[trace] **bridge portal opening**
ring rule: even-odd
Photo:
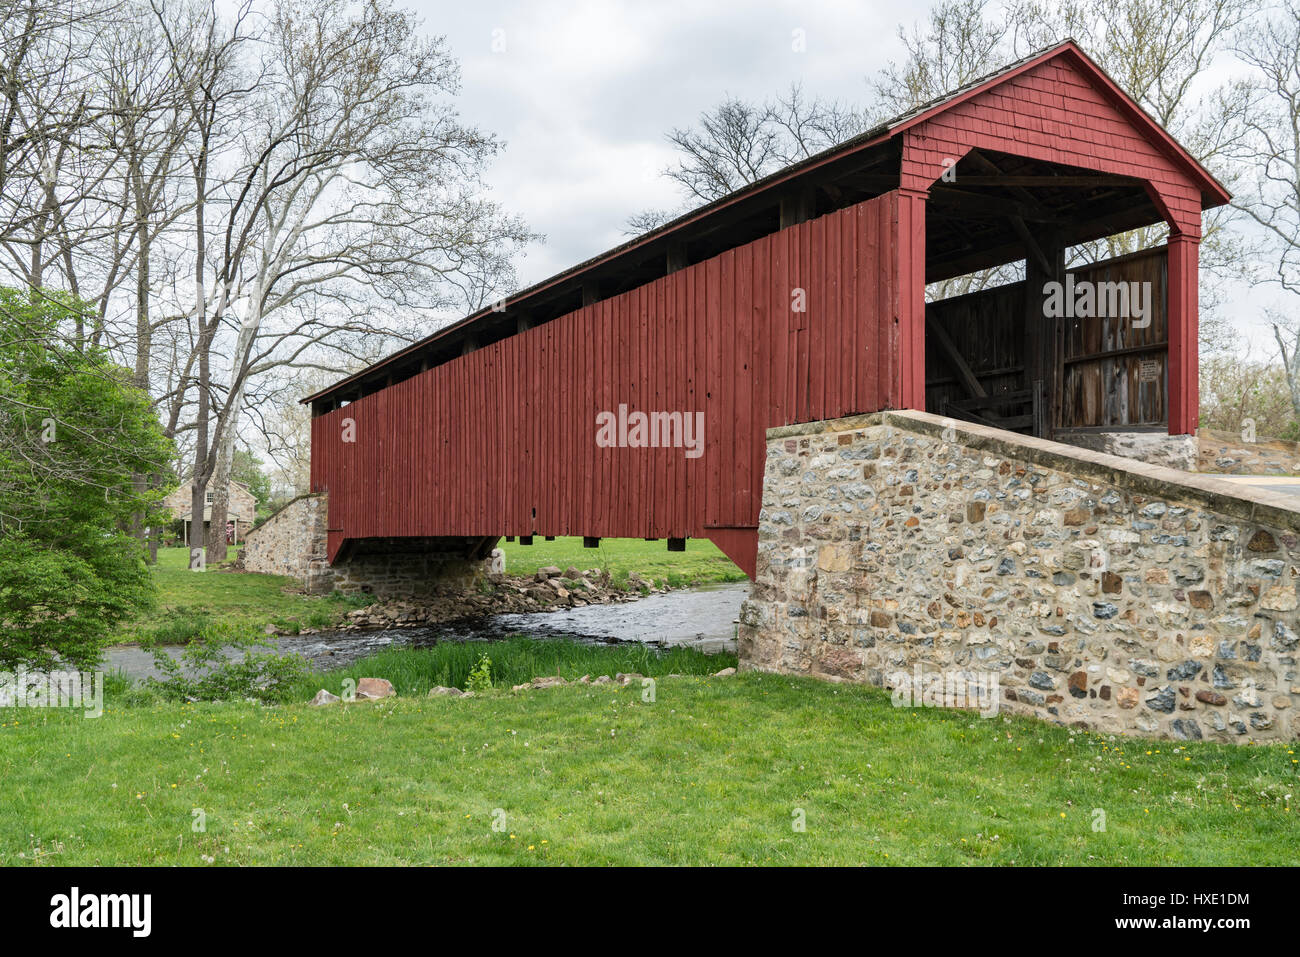
[[[1167,248],[1164,244],[1127,254],[1110,254],[1137,238],[1117,235],[1147,226],[1160,233],[1164,217],[1139,180],[989,151],[972,150],[932,185],[926,207],[925,407],[935,414],[1046,438],[1068,438],[1091,431],[1169,431]]]

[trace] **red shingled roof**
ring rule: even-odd
[[[539,294],[596,267],[629,254],[646,244],[676,234],[686,237],[729,206],[809,174],[813,170],[894,137],[1053,58],[1065,57],[1139,132],[1200,188],[1203,209],[1229,203],[1231,194],[1202,165],[1109,77],[1071,38],[1038,51],[926,103],[920,105],[820,153],[775,172],[728,195],[689,212],[672,221],[504,299],[506,309],[523,305]],[[342,380],[301,400],[305,403],[329,395],[415,353],[437,340],[469,329],[495,313],[489,307],[464,318]]]

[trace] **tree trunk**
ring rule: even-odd
[[[1280,355],[1289,392],[1293,411],[1296,417],[1300,420],[1300,331],[1296,332],[1289,349],[1279,324],[1274,324],[1273,328]]]
[[[196,173],[198,199],[196,205],[195,309],[199,330],[197,347],[198,363],[194,458],[191,497],[191,530],[188,543],[192,562],[197,541],[206,547],[203,537],[203,518],[209,473],[209,431],[211,374],[210,369],[210,352],[218,320],[215,316],[209,321],[205,307],[205,200],[204,189],[206,174],[205,152],[201,151]]]
[[[245,373],[260,324],[261,288],[255,285],[247,313],[241,322],[234,350],[234,384],[217,425],[217,434],[214,438],[216,465],[213,480],[215,484],[211,515],[211,530],[209,540],[209,562],[224,561],[228,552],[225,530],[229,509],[229,480],[245,389]]]
[[[150,242],[146,213],[142,206],[143,198],[139,179],[137,174],[134,178],[137,200],[136,208],[137,216],[136,229],[138,256],[136,275],[136,351],[133,379],[134,385],[145,394],[149,394],[149,378],[151,354],[151,330],[149,314]],[[154,536],[146,526],[143,511],[133,517],[132,536],[143,540],[153,540]],[[138,497],[143,497],[150,487],[149,478],[141,473],[132,476],[133,490]],[[156,540],[150,549],[150,563],[156,562]]]
[[[213,497],[210,514],[211,516],[207,544],[208,550],[208,561],[213,563],[223,561],[227,558],[228,550],[225,528],[228,519],[231,458],[229,451],[229,443],[222,439],[216,451],[216,465],[211,482]]]

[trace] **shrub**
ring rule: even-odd
[[[154,592],[141,543],[131,532],[156,520],[161,488],[142,479],[162,474],[170,457],[170,444],[164,437],[146,395],[131,385],[129,372],[109,362],[104,352],[83,344],[75,348],[61,339],[60,328],[86,308],[63,295],[0,289],[0,629],[0,668],[22,664],[47,669],[60,662],[85,668],[96,664],[116,625],[149,606]]]
[[[471,670],[467,680],[467,690],[473,692],[481,692],[491,689],[492,685],[491,667],[492,663],[490,657],[485,653],[479,656],[476,666]]]
[[[264,639],[247,637],[234,629],[224,635],[220,625],[208,628],[217,635],[190,642],[176,657],[156,646],[151,648],[155,663],[163,678],[150,678],[147,683],[149,688],[168,700],[216,701],[251,697],[263,703],[278,703],[287,699],[291,687],[300,682],[310,673],[309,665],[301,656],[255,650],[269,643]]]

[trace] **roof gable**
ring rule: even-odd
[[[888,122],[891,137],[914,131],[957,145],[975,145],[1070,165],[1084,165],[1148,180],[1175,193],[1190,185],[1196,192],[1195,216],[1199,219],[1200,209],[1223,205],[1230,201],[1230,194],[1208,171],[1071,40],[1066,40]],[[1179,206],[1173,214],[1192,214],[1192,208]]]

